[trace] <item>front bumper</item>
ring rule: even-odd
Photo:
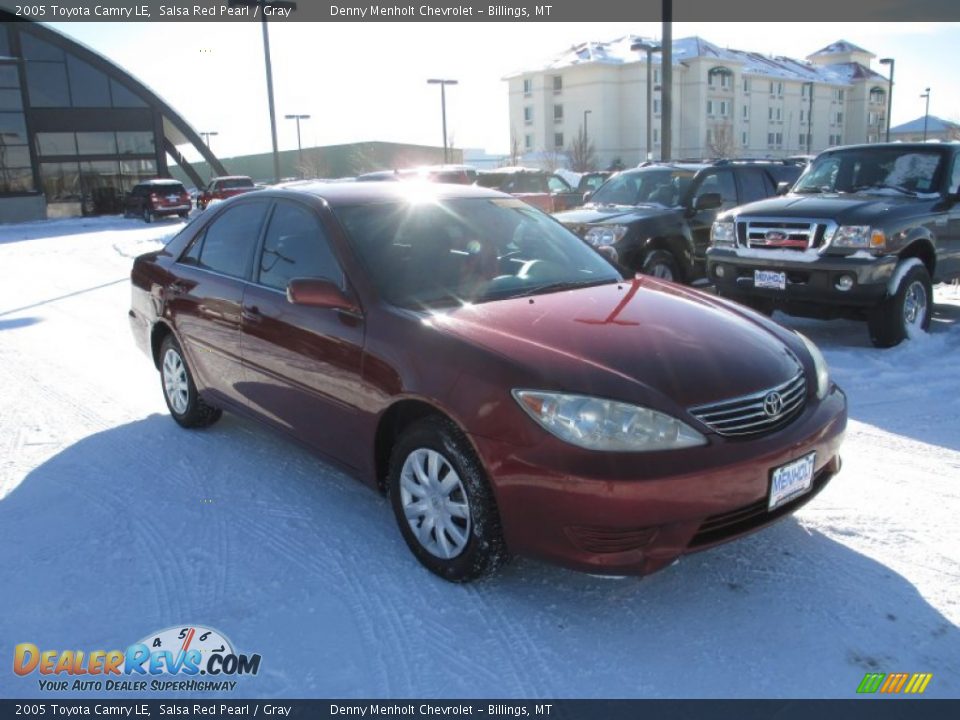
[[[826,306],[868,308],[875,306],[886,296],[888,282],[897,264],[897,257],[862,258],[824,255],[811,262],[792,261],[779,253],[772,257],[744,256],[735,249],[712,247],[707,252],[708,276],[715,284],[721,295],[730,297],[745,296],[768,299],[779,305],[803,304]],[[786,288],[782,290],[754,287],[754,270],[782,271],[786,273]],[[837,288],[837,283],[845,275],[853,280],[852,288],[844,291]]]
[[[733,440],[710,434],[708,446],[679,451],[625,454],[602,453],[576,449],[550,436],[534,447],[520,447],[498,440],[472,436],[493,484],[507,545],[515,553],[538,557],[573,569],[602,574],[648,574],[667,566],[683,554],[698,551],[755,531],[793,512],[823,489],[840,467],[839,450],[846,424],[846,398],[835,385],[823,401],[810,401],[801,415],[782,430],[757,439]],[[816,451],[814,484],[810,492],[769,513],[766,508],[773,469]]]

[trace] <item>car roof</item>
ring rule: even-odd
[[[827,149],[821,154],[831,153],[841,150],[867,150],[888,149],[892,148],[914,150],[935,150],[939,149],[948,151],[960,147],[960,142],[955,141],[941,142],[928,142],[901,142],[879,143],[857,144],[838,146]]]
[[[159,179],[154,179],[143,181],[137,184],[144,185],[184,185],[181,181],[174,179],[169,179],[157,178]]]
[[[442,199],[465,198],[513,198],[509,195],[474,185],[448,184],[410,181],[401,183],[382,182],[317,182],[282,188],[274,188],[264,191],[271,194],[298,194],[315,196],[324,200],[332,207],[406,200],[412,196]]]
[[[231,180],[236,179],[247,180],[251,180],[251,176],[233,175],[226,175],[224,176],[218,176],[211,178],[211,182],[218,180]]]

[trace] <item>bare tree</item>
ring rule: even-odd
[[[510,142],[509,165],[514,166],[519,165],[522,154],[521,150],[520,141],[514,129],[511,127]]]
[[[555,149],[553,150],[545,150],[540,153],[540,165],[542,169],[550,173],[554,172],[558,169],[564,167],[568,158],[564,152]]]
[[[718,158],[728,158],[734,155],[736,150],[736,146],[732,124],[728,122],[724,122],[715,125],[708,130],[707,134],[706,145],[711,157]]]
[[[570,144],[567,150],[567,155],[569,159],[571,170],[578,172],[585,172],[596,169],[597,161],[595,150],[593,143],[588,140],[586,130],[582,125],[577,134]]]

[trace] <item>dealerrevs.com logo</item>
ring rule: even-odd
[[[43,691],[115,691],[119,692],[166,691],[231,691],[238,685],[232,677],[258,674],[262,656],[237,653],[228,639],[218,631],[200,626],[175,626],[152,634],[122,650],[72,650],[42,649],[32,643],[20,643],[15,646],[13,668],[15,674],[23,677],[38,674],[39,689]]]

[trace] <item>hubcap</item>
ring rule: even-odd
[[[922,283],[918,281],[913,281],[907,289],[904,300],[903,309],[903,318],[905,326],[909,328],[921,328],[925,320],[927,311],[928,302],[926,289]]]
[[[671,281],[674,279],[673,273],[668,265],[663,263],[657,263],[651,268],[652,272],[651,273],[654,277]]]
[[[179,353],[170,347],[165,353],[162,366],[163,383],[166,396],[171,406],[178,415],[185,413],[187,409],[189,397],[189,388],[185,365]]]
[[[410,453],[404,462],[400,478],[400,500],[407,522],[421,546],[433,555],[442,559],[451,559],[461,555],[469,539],[471,525],[469,506],[466,491],[456,471],[449,461],[439,453],[431,449],[421,448]]]

